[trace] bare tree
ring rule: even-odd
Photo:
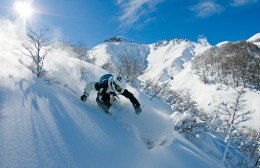
[[[48,36],[48,31],[50,30],[46,28],[42,28],[39,32],[36,32],[31,29],[28,30],[27,35],[28,40],[22,44],[23,49],[19,49],[23,54],[31,58],[32,58],[34,65],[28,67],[31,71],[37,75],[39,78],[42,72],[42,71],[44,60],[46,56],[50,51],[53,45],[53,43],[52,38]]]
[[[242,98],[245,93],[245,91],[243,90],[236,90],[235,96],[234,97],[234,101],[232,102],[224,103],[226,102],[221,103],[218,107],[220,111],[220,113],[226,118],[224,119],[228,126],[228,131],[226,135],[225,142],[226,140],[226,145],[222,159],[223,163],[225,160],[226,156],[230,142],[231,136],[233,131],[237,129],[237,126],[244,122],[252,118],[249,116],[255,111],[247,110],[249,111],[245,111],[245,104],[246,100]]]
[[[131,55],[127,53],[125,54],[121,54],[119,57],[120,65],[117,66],[117,68],[120,74],[124,75],[128,80],[133,81],[141,74],[144,69],[142,63],[142,58],[136,58]]]
[[[102,68],[112,73],[115,73],[116,72],[116,68],[114,67],[116,67],[113,63],[111,59],[108,59],[106,63],[102,66]]]
[[[92,64],[94,64],[96,60],[95,61],[95,57],[91,58],[90,59],[90,55],[89,55],[86,43],[83,41],[79,41],[75,44],[71,44],[71,45],[73,51],[80,60],[83,60]]]
[[[252,43],[245,41],[233,43],[228,43],[219,47],[213,47],[207,50],[195,58],[192,62],[192,67],[203,82],[206,83],[212,80],[223,83],[227,85],[241,86],[248,87],[259,88],[260,84],[260,61],[259,57],[260,53],[260,48]]]

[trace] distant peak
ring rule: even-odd
[[[174,44],[180,44],[182,42],[187,42],[190,40],[183,38],[172,38],[174,39],[169,39],[161,40],[155,43],[155,50],[158,46],[159,47],[165,46],[171,43],[172,42]]]
[[[256,42],[260,42],[260,33],[258,33],[252,36],[252,37],[247,40],[249,41]]]
[[[117,36],[113,37],[110,38],[105,40],[104,42],[122,42],[126,41],[124,38]]]
[[[199,43],[205,46],[209,45],[209,44],[206,37],[199,37],[197,41]]]
[[[168,43],[167,42],[169,43],[170,41],[177,42],[177,43],[180,42],[187,42],[190,40],[183,38],[175,38],[171,39],[167,39],[158,41],[157,43],[166,43],[164,42]]]
[[[173,38],[172,41],[175,42],[188,42],[190,40],[183,38]]]

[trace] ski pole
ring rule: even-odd
[[[145,90],[151,85],[156,78],[155,76],[152,81],[148,83],[146,87],[143,89]],[[155,84],[156,85],[162,77],[162,75],[157,81]]]
[[[162,87],[163,89],[165,85],[166,86],[170,81],[174,79],[175,78],[171,77],[170,78],[158,91],[145,103],[141,108],[142,108],[150,102],[162,89]]]
[[[75,94],[77,95],[77,92],[72,89],[66,84],[63,86],[67,88]]]

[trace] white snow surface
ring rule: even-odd
[[[125,51],[135,57],[139,56],[143,58],[147,53],[146,58],[147,64],[143,67],[147,67],[144,72],[139,78],[142,81],[150,80],[162,85],[169,80],[170,77],[174,77],[174,80],[169,83],[172,90],[177,90],[186,89],[190,91],[194,100],[198,103],[199,107],[204,109],[209,113],[215,110],[217,105],[218,105],[224,101],[228,102],[232,101],[233,95],[235,92],[234,88],[215,83],[205,84],[200,81],[198,77],[191,68],[191,60],[199,54],[212,46],[207,43],[205,39],[199,39],[197,43],[183,39],[173,39],[171,40],[163,40],[153,44],[146,45],[136,44],[136,46],[132,43],[123,42],[123,43],[114,42],[100,44],[90,51],[91,54],[95,56],[99,60],[97,65],[103,65],[106,60],[111,59],[116,60],[118,56],[118,53]],[[246,93],[244,98],[246,99],[246,105],[245,110],[254,110],[255,112],[251,115],[252,119],[243,124],[258,130],[260,129],[260,91],[245,89]],[[258,33],[248,40],[253,40],[258,39],[260,33]],[[218,46],[228,42],[227,41],[218,44]],[[144,52],[138,52],[140,51],[146,51]],[[149,47],[149,50],[146,48]]]
[[[47,85],[42,78],[38,79],[24,66],[20,64],[20,59],[29,60],[17,51],[18,43],[23,37],[17,35],[19,28],[9,22],[0,23],[0,142],[0,168],[37,168],[41,167],[48,168],[86,168],[102,168],[106,167],[121,168],[142,168],[146,167],[155,168],[169,168],[176,167],[180,168],[201,167],[225,167],[218,161],[210,157],[173,130],[173,126],[170,118],[171,110],[170,106],[158,100],[154,99],[146,105],[140,115],[135,115],[131,102],[122,96],[111,107],[112,116],[107,115],[96,105],[95,98],[96,92],[92,92],[87,102],[81,102],[80,98],[86,82],[97,81],[105,71],[98,67],[81,61],[72,57],[68,51],[57,48],[53,50],[51,54],[46,57],[44,67],[47,72],[46,77],[52,81],[52,85]],[[150,98],[128,85],[129,90],[137,97],[141,104],[145,104]],[[148,149],[144,141],[152,143],[153,149]],[[187,55],[183,60],[189,60],[191,56]],[[85,73],[81,73],[82,68]]]
[[[177,111],[175,112],[173,112],[170,116],[170,117],[172,120],[172,121],[176,127],[180,127],[183,121],[188,120],[190,120],[192,117],[192,115],[187,111],[183,113],[183,114]]]
[[[256,34],[249,38],[248,41],[253,41],[260,40],[260,33],[256,33]]]
[[[215,46],[219,47],[230,42],[231,41],[224,41],[219,43]]]
[[[252,36],[252,37],[247,40],[248,41],[255,43],[254,44],[259,46],[260,48],[260,33],[258,33]]]

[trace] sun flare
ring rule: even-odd
[[[17,1],[17,3],[16,1],[14,5],[15,7],[15,8],[20,15],[24,18],[26,18],[30,17],[30,16],[32,12],[32,8],[30,4],[30,3],[22,1]]]

